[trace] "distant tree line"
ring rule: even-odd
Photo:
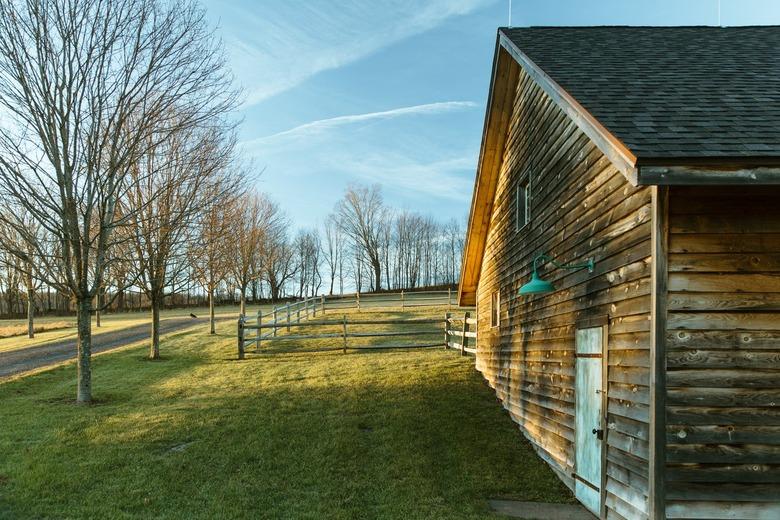
[[[319,227],[290,233],[291,222],[276,205],[259,195],[253,195],[255,201],[260,199],[262,211],[245,211],[237,217],[244,220],[235,224],[242,237],[251,237],[252,226],[258,226],[257,240],[239,239],[236,246],[245,248],[238,256],[242,267],[224,280],[226,294],[236,293],[241,302],[265,300],[275,301],[291,297],[302,298],[315,295],[452,285],[458,281],[465,234],[462,224],[456,220],[441,222],[432,217],[409,211],[395,211],[384,203],[380,187],[354,185],[346,189],[343,197]],[[251,204],[240,202],[241,207],[252,208]],[[259,220],[254,215],[263,215]]]

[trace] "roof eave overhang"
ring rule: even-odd
[[[461,306],[472,306],[476,304],[476,293],[489,220],[492,212],[493,198],[491,191],[495,190],[497,172],[501,165],[506,131],[511,115],[511,105],[514,101],[514,90],[519,77],[519,65],[500,43],[500,32],[495,49],[481,144],[464,248],[458,294],[458,301]]]
[[[742,158],[694,158],[690,159],[682,158],[643,161],[637,165],[637,177],[638,185],[760,185],[780,185],[780,158],[774,157],[767,158],[750,158],[750,160]]]

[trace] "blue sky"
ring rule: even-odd
[[[508,0],[300,0],[206,0],[207,15],[224,41],[236,79],[245,91],[240,138],[242,151],[262,173],[257,187],[279,202],[298,226],[315,226],[329,213],[349,183],[381,183],[387,202],[395,207],[462,219],[467,216],[479,150],[497,27],[508,25]],[[717,25],[718,0],[513,0],[512,25]],[[721,0],[722,25],[780,24],[780,3],[773,0]]]

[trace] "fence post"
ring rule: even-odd
[[[288,302],[286,306],[287,327],[287,332],[290,332],[291,322],[291,316],[290,303]]]
[[[237,327],[238,357],[239,361],[244,359],[244,319],[245,319],[242,313],[239,317]]]
[[[309,301],[307,297],[304,301],[304,307],[305,319],[308,319],[309,315]]]
[[[451,288],[448,288],[448,310],[452,309],[451,308]]]
[[[261,339],[262,331],[261,327],[262,323],[262,310],[258,310],[257,315],[257,320],[256,341],[256,350],[260,351],[261,343]]]
[[[404,292],[405,291],[401,290],[401,307],[402,311],[403,311],[405,307],[404,296]]]
[[[465,312],[464,316],[463,325],[462,332],[463,330],[463,335],[461,345],[461,355],[464,356],[466,355],[465,349],[467,348],[468,339],[466,335],[469,330],[468,320],[470,316],[470,312]]]
[[[346,315],[343,315],[343,353],[346,354],[347,352],[347,320]]]
[[[296,305],[296,323],[300,323],[301,311],[300,305]]]
[[[360,312],[360,293],[358,292],[356,292],[356,297],[357,311]]]
[[[322,294],[320,298],[321,306],[321,312],[324,316],[325,312],[325,296],[323,295]]]
[[[276,338],[277,334],[278,310],[276,305],[273,308],[273,320],[274,324],[273,331],[273,336]]]
[[[451,313],[446,311],[445,315],[444,338],[444,347],[446,351],[449,347],[449,337],[450,323]]]

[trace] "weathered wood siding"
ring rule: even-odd
[[[608,316],[608,416],[606,478],[608,518],[645,518],[647,510],[650,322],[651,188],[633,188],[602,153],[522,70],[520,74],[477,291],[479,339],[476,364],[539,453],[571,488],[574,468],[574,342],[577,321]],[[562,262],[581,262],[592,256],[596,261],[594,274],[587,271],[544,270],[544,277],[556,283],[557,292],[523,299],[517,296],[518,287],[530,278],[533,257],[544,251]],[[515,186],[526,175],[530,175],[530,225],[519,231],[515,230]],[[499,328],[490,328],[490,298],[494,290],[500,290],[501,316]]]
[[[780,518],[780,187],[757,187],[673,187],[670,191],[669,276],[667,354],[667,518]]]

